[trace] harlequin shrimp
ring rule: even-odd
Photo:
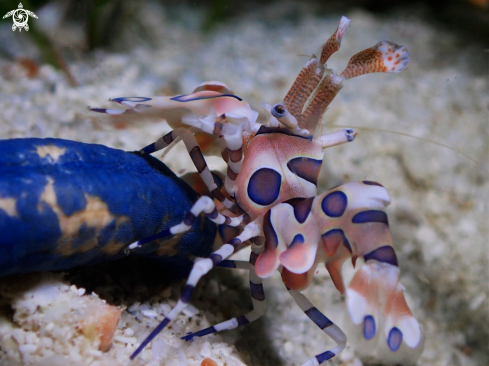
[[[377,72],[398,73],[410,62],[407,49],[387,40],[354,55],[342,73],[327,69],[326,62],[340,47],[341,41],[349,25],[349,19],[342,17],[336,32],[323,44],[319,58],[313,55],[303,68],[282,102],[274,105],[262,104],[270,118],[264,126],[256,123],[257,115],[226,86],[216,82],[204,83],[191,94],[172,97],[142,98],[118,98],[113,100],[131,108],[123,110],[92,109],[109,114],[134,113],[154,114],[167,119],[174,130],[140,151],[149,154],[164,148],[181,136],[197,169],[212,195],[227,208],[219,213],[212,199],[203,195],[194,205],[183,222],[146,240],[134,243],[129,247],[135,251],[152,239],[184,233],[203,211],[214,222],[243,226],[241,233],[207,257],[196,260],[177,304],[159,325],[140,345],[130,358],[135,358],[161,330],[168,326],[189,303],[193,291],[200,278],[216,266],[248,270],[253,310],[249,313],[182,337],[186,340],[241,326],[256,320],[264,314],[266,305],[262,280],[279,271],[290,295],[309,318],[338,345],[311,358],[302,366],[318,365],[342,352],[346,343],[346,334],[314,306],[302,293],[310,284],[317,265],[324,263],[337,290],[345,295],[348,312],[352,321],[367,342],[380,337],[387,350],[399,362],[419,354],[422,348],[422,331],[406,302],[399,279],[398,261],[392,245],[386,208],[391,200],[383,185],[371,181],[349,182],[317,195],[318,174],[322,163],[323,149],[353,141],[356,135],[355,130],[347,129],[322,135],[318,131],[323,115],[345,80],[364,74]],[[203,131],[219,137],[222,156],[228,166],[223,193],[216,187],[193,133]],[[354,266],[358,258],[365,260],[346,288],[341,271],[344,262],[350,257]],[[251,241],[251,254],[248,262],[227,260],[236,250]]]

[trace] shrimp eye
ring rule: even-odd
[[[282,104],[276,104],[272,107],[271,111],[272,115],[277,118],[279,118],[284,117],[287,111],[284,105]]]

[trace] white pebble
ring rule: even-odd
[[[161,337],[155,339],[152,343],[151,348],[153,354],[153,358],[159,360],[163,358],[170,350],[171,349],[164,339]]]
[[[186,308],[182,310],[183,314],[187,315],[185,316],[191,317],[199,313],[199,310],[193,306],[189,304]]]
[[[121,342],[119,343],[133,344],[137,343],[137,338],[133,337],[127,337],[119,335],[115,335],[117,336],[114,336],[114,341]]]
[[[137,311],[140,305],[140,302],[135,302],[134,304],[127,308],[127,311],[130,313]]]
[[[159,309],[160,307],[161,312],[165,315],[169,313],[171,310],[172,309],[170,305],[168,304],[160,304]]]
[[[143,311],[151,309],[150,308],[150,306],[146,303],[143,304],[139,306],[139,311],[143,312]]]
[[[88,349],[88,353],[92,356],[96,357],[100,357],[104,354],[101,351],[97,350],[90,349],[89,351]]]
[[[181,366],[187,366],[188,364],[187,359],[182,349],[180,349],[178,353],[178,361],[180,365]]]
[[[134,330],[132,328],[128,328],[124,330],[124,336],[132,337],[134,334]]]
[[[37,346],[32,344],[24,344],[26,345],[21,345],[19,346],[19,350],[21,353],[25,353],[30,354],[35,352],[37,348]]]
[[[83,288],[81,288],[77,290],[77,295],[79,296],[83,296],[85,294],[86,290]]]
[[[291,355],[289,354],[293,354],[295,347],[293,343],[289,341],[288,341],[284,343],[283,348],[286,354]]]
[[[141,310],[141,313],[145,316],[150,318],[154,318],[158,316],[158,314],[153,310]]]
[[[210,358],[212,355],[211,350],[211,346],[209,342],[205,342],[202,346],[200,350],[200,354],[204,357],[206,358]]]
[[[48,349],[52,347],[53,343],[53,339],[51,338],[46,337],[42,337],[41,340],[41,344],[43,348]]]
[[[477,310],[483,303],[487,298],[487,295],[483,293],[481,293],[473,299],[469,304],[469,308],[473,311]]]

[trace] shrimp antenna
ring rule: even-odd
[[[427,142],[443,147],[461,155],[472,162],[480,166],[483,171],[489,174],[489,171],[483,167],[481,162],[475,159],[469,155],[462,151],[440,142],[435,141],[430,139],[418,136],[413,135],[406,133],[397,131],[382,129],[371,127],[366,127],[346,125],[329,124],[323,127],[329,127],[342,128],[347,127],[354,128],[360,130],[365,130],[374,131],[399,135],[404,136],[422,141]]]

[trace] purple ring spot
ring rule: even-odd
[[[364,325],[363,329],[364,337],[367,341],[371,339],[375,336],[376,330],[376,325],[375,320],[372,315],[368,315],[364,317]]]
[[[364,258],[366,262],[370,260],[376,260],[380,262],[387,263],[396,266],[398,266],[398,262],[397,257],[394,250],[392,246],[388,245],[387,245],[380,247],[365,255],[364,254]]]
[[[270,219],[271,213],[270,209],[265,215],[264,217],[263,224],[263,230],[265,237],[266,241],[265,242],[265,247],[268,248],[273,248],[273,249],[277,248],[279,243],[278,241],[278,237]]]
[[[344,192],[340,191],[336,191],[328,194],[322,201],[321,206],[323,211],[327,216],[334,217],[341,217],[344,213],[346,209],[348,204],[348,200],[347,196]]]
[[[320,160],[304,157],[298,157],[290,160],[287,164],[287,166],[291,172],[295,174],[301,178],[317,186],[318,177],[320,169],[322,164],[322,160]]]
[[[363,180],[365,181],[361,181],[366,185],[373,185],[383,187],[381,184],[373,181]]]
[[[303,244],[305,240],[302,234],[297,234],[293,239],[289,247],[290,248],[296,245],[297,244]]]
[[[323,234],[322,233],[322,237],[323,241],[333,241],[333,243],[338,242],[344,245],[352,254],[352,248],[350,243],[343,230],[338,228],[335,228],[330,230]]]
[[[271,204],[279,198],[282,180],[280,173],[270,168],[263,168],[254,172],[249,180],[247,191],[248,191],[248,195],[252,201],[259,205],[266,206]]]
[[[403,336],[402,332],[396,327],[393,327],[389,333],[387,341],[389,348],[394,352],[396,352],[400,347],[402,342]]]
[[[112,101],[117,102],[129,101],[132,102],[143,102],[151,100],[153,98],[143,97],[121,97],[117,98],[113,98]]]
[[[238,101],[242,101],[242,98],[232,94],[223,94],[212,96],[211,96],[189,97],[193,94],[188,94],[184,95],[180,95],[170,98],[170,100],[172,100],[180,102],[189,102],[199,100],[213,99],[218,98],[225,97],[229,97],[237,99]]]
[[[311,212],[312,205],[315,197],[308,198],[294,198],[284,202],[293,207],[294,211],[294,215],[297,221],[302,224],[309,216]]]
[[[363,223],[369,223],[376,222],[383,223],[387,225],[388,225],[388,219],[387,215],[384,211],[378,210],[368,210],[357,213],[352,219],[352,223],[360,224]]]

